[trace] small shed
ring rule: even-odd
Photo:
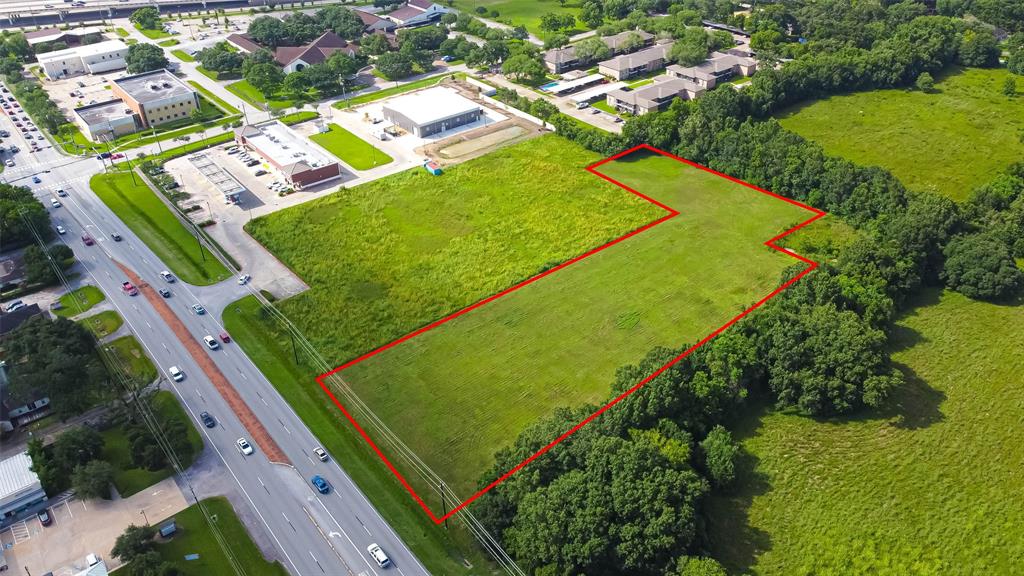
[[[163,538],[169,538],[175,534],[177,530],[176,523],[172,521],[159,528],[159,535]]]
[[[428,161],[424,162],[424,167],[427,171],[433,175],[438,176],[442,174],[442,170],[439,164],[433,161]]]

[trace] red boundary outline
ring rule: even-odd
[[[440,524],[488,491],[510,477],[540,456],[674,365],[817,267],[818,263],[779,246],[775,242],[824,216],[825,212],[802,203],[779,195],[681,157],[666,152],[645,144],[641,144],[588,166],[586,170],[665,210],[666,215],[631,232],[449,315],[369,352],[317,377],[320,386],[420,506],[436,524]],[[679,215],[679,212],[598,171],[599,167],[641,149],[665,156],[812,212],[813,216],[790,229],[766,241],[764,245],[806,263],[808,267],[661,367],[511,469],[440,517],[436,516],[371,438],[325,384],[326,378],[367,359],[541,279],[555,272],[604,250]]]

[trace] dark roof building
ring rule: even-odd
[[[307,45],[296,47],[278,47],[274,54],[275,61],[283,67],[285,74],[300,70],[308,66],[326,61],[330,56],[339,51],[354,57],[358,51],[358,45],[346,41],[332,32],[328,31]]]
[[[404,6],[386,15],[388,19],[394,22],[399,26],[406,27],[417,26],[427,24],[438,19],[448,10],[428,0],[409,0]]]
[[[354,11],[362,21],[364,25],[364,30],[366,33],[383,32],[391,32],[396,28],[396,24],[388,19],[383,18],[371,13],[355,9]]]
[[[227,42],[237,48],[241,51],[247,53],[251,53],[257,51],[263,47],[255,42],[246,34],[231,34],[226,39]]]

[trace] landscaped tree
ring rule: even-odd
[[[704,464],[709,477],[718,488],[727,488],[735,478],[735,460],[739,450],[733,441],[730,432],[721,425],[716,425],[700,444],[704,457]]]
[[[130,563],[136,558],[154,549],[155,545],[154,538],[156,534],[156,528],[151,526],[137,526],[133,524],[128,526],[122,534],[117,537],[114,547],[111,551],[111,555],[124,563]]]
[[[1007,247],[1004,243],[982,234],[970,234],[954,237],[944,249],[946,260],[942,276],[947,286],[972,298],[991,300],[1005,299],[1017,295],[1024,286],[1024,274],[1016,264]]]
[[[360,42],[360,51],[364,54],[370,56],[375,56],[383,54],[389,50],[390,46],[384,34],[370,34],[363,37]]]
[[[229,50],[227,42],[220,42],[208,48],[202,50],[196,55],[196,59],[200,62],[205,69],[217,72],[222,75],[240,75],[243,59],[243,55],[236,51]]]
[[[917,76],[915,83],[916,88],[922,92],[929,93],[934,89],[934,80],[931,74],[924,72]]]
[[[252,21],[247,29],[247,33],[253,40],[262,45],[273,49],[282,44],[289,38],[287,29],[282,21],[272,16],[259,16]]]
[[[610,57],[611,53],[610,49],[600,37],[589,37],[575,44],[574,51],[576,57],[583,63],[589,63],[606,59]]]
[[[85,464],[77,466],[73,471],[71,482],[77,496],[83,499],[110,498],[110,488],[114,478],[114,467],[106,461],[98,460],[93,460]]]
[[[29,188],[21,186],[15,186],[5,183],[0,183],[0,231],[2,229],[4,249],[12,249],[36,241],[31,231],[34,228],[45,240],[51,238],[52,231],[49,213],[40,201],[36,199]]]
[[[390,80],[397,80],[411,75],[413,71],[411,59],[406,55],[395,52],[388,52],[378,57],[375,63],[376,69],[386,78]]]
[[[261,92],[265,97],[270,98],[279,89],[285,78],[285,76],[281,68],[274,64],[257,64],[250,67],[245,75],[245,80],[255,88]]]
[[[344,82],[353,76],[365,65],[366,61],[365,57],[358,56],[354,57],[340,51],[334,53],[326,60],[325,64],[327,68],[333,75],[336,81]]]
[[[161,20],[159,10],[155,7],[148,6],[136,10],[130,15],[129,20],[140,28],[148,30],[155,30],[161,28]]]
[[[137,74],[168,67],[169,62],[163,50],[159,47],[155,45],[146,43],[138,43],[129,47],[129,50],[125,60],[127,64],[127,71],[132,74]]]
[[[326,31],[327,27],[326,22],[302,12],[292,12],[284,17],[282,21],[284,29],[289,41],[293,45],[300,45],[308,43],[318,37]]]
[[[549,32],[555,32],[573,27],[575,23],[575,18],[570,14],[562,14],[551,12],[542,15],[540,19],[540,29]]]
[[[52,452],[49,448],[44,446],[42,440],[37,436],[28,441],[26,450],[32,462],[31,469],[39,478],[42,487],[48,495],[54,496],[67,487],[68,479],[65,475],[65,471],[58,463],[53,460]]]
[[[365,27],[360,17],[352,9],[337,5],[330,5],[316,12],[316,19],[337,35],[347,40],[358,40],[362,35]]]
[[[708,37],[706,32],[702,28],[694,27],[687,27],[682,35],[673,45],[670,51],[670,58],[681,66],[694,66],[702,62],[707,58],[708,52]]]
[[[546,69],[540,61],[523,54],[509,57],[502,65],[502,73],[515,81],[531,83],[536,83],[545,78]]]
[[[63,318],[58,318],[53,321],[38,317],[29,320],[5,337],[4,344],[7,358],[21,358],[18,362],[9,364],[7,370],[12,393],[16,396],[26,397],[36,393],[49,396],[54,412],[62,419],[81,412],[93,404],[108,388],[103,385],[106,381],[106,372],[95,351],[92,335],[83,326]]]
[[[54,458],[66,464],[70,470],[78,465],[84,464],[101,456],[104,445],[104,441],[102,435],[94,429],[86,426],[76,426],[65,431],[59,435],[52,447]]]
[[[272,52],[266,49],[259,49],[249,54],[244,57],[241,66],[241,71],[244,78],[248,73],[250,68],[258,64],[274,64],[274,57]]]
[[[600,3],[592,0],[584,3],[581,9],[579,17],[580,21],[589,28],[594,29],[600,27],[604,20],[604,14]]]
[[[636,31],[630,31],[620,43],[618,48],[619,52],[625,53],[632,52],[640,48],[644,43],[643,39]]]
[[[670,572],[665,576],[727,576],[728,574],[718,561],[712,558],[704,557],[681,557],[674,571]]]

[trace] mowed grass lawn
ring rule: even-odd
[[[734,498],[714,500],[710,513],[713,554],[736,572],[751,570],[759,575],[920,574],[968,575],[1019,573],[1024,555],[1024,509],[1020,497],[1024,492],[1024,445],[1021,441],[1024,378],[1024,303],[1002,306],[972,301],[956,293],[935,291],[924,295],[912,312],[899,320],[893,357],[911,382],[899,391],[890,410],[853,420],[823,421],[770,411],[742,425],[739,436],[750,455],[739,477],[745,479]]]
[[[541,15],[551,12],[572,14],[574,17],[579,15],[583,1],[568,1],[563,4],[555,0],[456,0],[454,6],[470,15],[491,18],[489,14],[478,15],[475,10],[479,5],[489,10],[495,10],[499,13],[496,19],[502,22],[510,22],[513,26],[522,25],[526,27],[528,31],[538,36],[543,36],[547,34],[540,29]],[[584,31],[588,28],[577,19],[574,33]]]
[[[318,144],[356,170],[366,170],[389,163],[393,160],[389,155],[336,124],[328,124],[329,132],[311,135],[310,139]]]
[[[174,519],[178,532],[168,541],[160,540],[156,548],[163,560],[173,563],[180,574],[187,576],[199,576],[234,573],[234,569],[213,533],[213,529],[197,503],[154,525],[162,526],[169,520]],[[235,513],[227,499],[222,497],[214,497],[201,501],[208,514],[216,517],[216,527],[229,547],[230,553],[241,566],[243,574],[254,576],[286,576],[287,572],[279,563],[266,561]],[[185,560],[185,555],[198,554],[198,560]]]
[[[181,280],[196,285],[210,285],[229,277],[229,271],[204,248],[205,261],[193,232],[186,229],[170,210],[142,180],[136,175],[137,185],[129,172],[114,172],[107,174],[96,174],[90,181],[91,188],[150,248]]]
[[[272,109],[282,109],[290,107],[294,105],[294,101],[283,96],[273,98],[269,100],[258,90],[245,80],[240,80],[227,85],[225,88],[234,94],[239,97],[260,109],[264,109],[268,106]]]
[[[105,296],[99,288],[91,285],[86,285],[66,293],[59,298],[61,308],[53,311],[57,316],[70,317],[87,311],[97,304],[105,300]]]
[[[116,331],[123,324],[123,320],[118,313],[112,310],[108,310],[89,316],[78,321],[82,325],[93,332],[97,338],[102,338]]]
[[[952,73],[939,77],[934,94],[913,90],[880,90],[830,97],[791,109],[780,115],[779,120],[784,127],[821,144],[829,154],[842,156],[860,164],[877,165],[889,169],[910,189],[935,191],[958,201],[968,198],[971,191],[1011,163],[1024,157],[1024,143],[1020,138],[1024,125],[1024,82],[1018,82],[1018,95],[1013,99],[1003,94],[1003,83],[1010,73],[1004,69],[955,69]]]
[[[781,272],[796,260],[761,245],[764,241],[814,215],[805,210],[669,158],[641,153],[602,167],[601,171],[682,213],[630,239],[349,368],[341,374],[363,400],[462,495],[469,495],[482,473],[493,463],[493,453],[513,440],[522,429],[558,406],[574,406],[606,399],[617,368],[640,359],[655,346],[678,347],[698,341],[777,286]]]

